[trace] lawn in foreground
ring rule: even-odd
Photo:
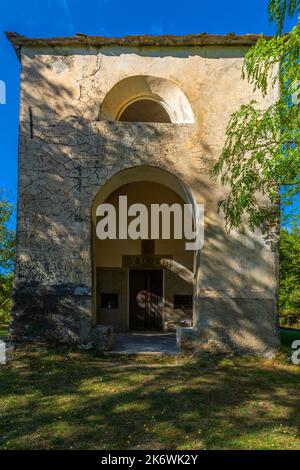
[[[8,327],[9,326],[0,324],[0,340],[5,337],[7,336],[8,332]]]
[[[191,359],[152,358],[136,359],[95,357],[91,353],[41,349],[35,352],[18,352],[14,362],[0,368],[0,449],[206,449],[300,449],[299,367],[288,364],[284,358],[272,360],[237,358],[202,363]]]

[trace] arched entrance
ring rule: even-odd
[[[170,212],[170,239],[165,238],[160,230],[154,239],[150,231],[152,205],[166,204],[170,207],[181,207],[185,204],[194,204],[193,198],[190,192],[177,176],[159,168],[150,166],[140,166],[121,171],[112,177],[99,191],[94,201],[92,211],[93,232],[94,312],[94,320],[95,324],[110,325],[118,332],[131,331],[174,331],[177,326],[192,326],[193,320],[194,252],[186,250],[186,240],[175,233],[173,224],[175,213]],[[124,219],[124,206],[120,207],[120,198],[127,196],[127,210],[135,204],[143,204],[148,210],[148,237],[144,231],[138,239],[129,239],[119,232],[120,224]],[[97,209],[102,203],[109,204],[116,208],[116,239],[99,240],[96,234],[97,223],[102,219],[96,215]],[[127,214],[127,226],[134,220],[133,216]]]

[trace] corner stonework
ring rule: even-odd
[[[94,349],[102,351],[111,351],[113,348],[113,338],[114,336],[113,331],[113,327],[111,326],[102,325],[98,325],[92,328],[90,337],[92,349]]]

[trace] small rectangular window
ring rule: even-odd
[[[174,309],[192,309],[193,307],[193,296],[191,295],[174,295]]]
[[[118,308],[118,294],[102,293],[101,296],[101,308],[116,309]]]

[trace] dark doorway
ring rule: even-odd
[[[132,103],[128,105],[119,118],[119,121],[134,122],[150,122],[171,123],[171,119],[167,112],[161,104],[149,99],[142,99]]]
[[[131,330],[162,330],[162,302],[163,280],[163,274],[162,270],[130,270],[130,282],[129,286],[130,290],[130,304],[129,325]]]

